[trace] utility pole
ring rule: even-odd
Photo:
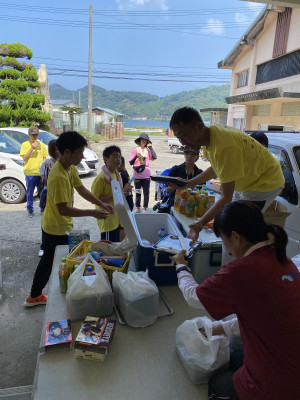
[[[88,120],[87,129],[88,133],[91,133],[92,129],[92,5],[90,5],[89,22],[89,61],[88,82]]]
[[[81,93],[79,89],[78,101],[80,102],[78,103],[80,108],[81,104]]]

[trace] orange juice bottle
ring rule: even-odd
[[[174,210],[179,211],[180,207],[180,202],[181,196],[183,192],[183,189],[177,189],[175,193],[174,206]]]
[[[195,192],[191,192],[186,202],[186,216],[190,218],[193,218],[194,216],[194,211],[196,204],[196,194]]]
[[[207,201],[205,207],[206,211],[207,211],[213,206],[215,202],[215,198],[214,193],[213,191],[210,191],[207,197]]]
[[[179,211],[181,214],[185,214],[186,212],[186,201],[189,196],[189,194],[188,189],[184,189],[184,190],[181,196],[180,201],[180,206]]]
[[[202,194],[199,194],[197,200],[197,207],[195,211],[195,217],[202,217],[204,215],[205,211],[206,196]]]

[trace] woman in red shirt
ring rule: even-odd
[[[252,203],[244,201],[237,201],[226,204],[216,217],[214,223],[214,233],[224,241],[224,244],[236,259],[221,268],[218,272],[199,285],[194,280],[191,274],[184,268],[188,265],[184,258],[184,251],[174,257],[177,266],[179,286],[189,304],[193,304],[196,297],[213,318],[220,319],[232,314],[236,314],[244,350],[244,358],[238,367],[232,365],[236,355],[232,356],[230,368],[216,372],[211,378],[209,384],[209,399],[272,400],[299,399],[300,345],[300,275],[296,266],[286,255],[287,234],[280,226],[266,224],[258,207]],[[271,233],[272,241],[268,241]]]

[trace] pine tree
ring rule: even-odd
[[[51,115],[42,111],[42,106],[45,102],[45,96],[34,92],[41,86],[38,80],[37,72],[34,66],[26,62],[21,63],[17,58],[24,58],[28,60],[32,59],[32,51],[27,47],[20,43],[2,43],[0,46],[0,127],[13,126],[19,126],[28,127],[35,125],[42,129],[50,129],[45,123],[51,119]]]

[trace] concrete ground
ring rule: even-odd
[[[26,209],[26,204],[8,205],[0,202],[0,258],[2,262],[2,270],[0,266],[0,315],[1,319],[0,332],[0,399],[21,400],[30,399],[31,387],[33,383],[37,356],[40,340],[45,307],[39,306],[27,309],[23,306],[24,300],[30,291],[33,275],[39,260],[38,253],[41,241],[40,215],[38,205],[38,198],[34,202],[35,214],[34,218],[28,219]],[[183,153],[172,154],[168,146],[166,137],[158,136],[152,136],[153,147],[159,158],[150,164],[152,174],[184,161]],[[102,162],[102,152],[105,147],[114,144],[119,146],[126,161],[126,168],[132,177],[132,168],[128,162],[130,152],[135,145],[134,141],[135,137],[127,137],[119,141],[105,141],[91,146]],[[90,229],[91,240],[99,240],[99,230],[95,219],[91,217],[74,218],[74,229]],[[79,208],[90,208],[90,204],[75,193],[75,206]],[[97,173],[92,173],[87,176],[82,177],[83,184],[89,189]],[[154,195],[154,183],[151,181],[149,209],[155,204]],[[197,163],[198,167],[204,169],[209,165],[200,159]],[[47,295],[47,286],[44,291]]]

